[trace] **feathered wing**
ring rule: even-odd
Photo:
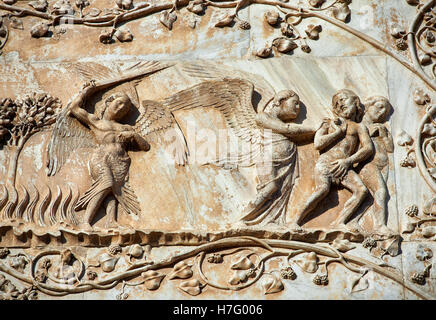
[[[201,107],[212,107],[220,111],[223,115],[228,126],[232,128],[237,137],[251,144],[249,153],[234,157],[228,156],[222,159],[218,159],[215,164],[232,167],[232,166],[246,162],[247,160],[257,156],[261,151],[263,143],[263,139],[262,130],[257,126],[255,118],[256,114],[252,105],[252,98],[254,87],[252,83],[246,80],[238,79],[224,79],[220,80],[205,81],[190,88],[179,92],[163,101],[163,105],[172,111],[189,109]]]
[[[210,62],[205,62],[192,63],[186,63],[182,65],[182,70],[192,77],[207,80],[216,80],[224,78],[238,78],[250,81],[254,86],[254,90],[260,94],[261,98],[257,104],[255,109],[258,113],[262,111],[275,95],[275,90],[262,76],[251,73],[233,69],[233,68]]]
[[[144,73],[144,75],[152,73],[171,66],[171,64],[166,64],[155,61],[143,61],[139,62],[136,62],[122,69],[118,67],[112,69],[97,63],[82,63],[78,62],[73,64],[73,67],[85,81],[95,80],[98,81],[102,81],[119,78],[126,74],[133,73]],[[139,99],[136,87],[141,80],[141,77],[132,81],[129,81],[119,84],[119,89],[123,91],[128,96],[135,107],[139,108]]]
[[[64,164],[71,153],[78,148],[87,148],[85,147],[93,148],[97,146],[95,139],[90,130],[83,125],[76,119],[68,115],[66,111],[62,111],[57,117],[56,122],[52,131],[50,141],[47,150],[47,175],[52,176],[56,174]]]
[[[174,148],[174,159],[178,165],[186,165],[189,153],[186,141],[183,133],[172,113],[161,102],[146,100],[142,102],[142,112],[138,118],[135,127],[136,131],[146,139],[149,140],[154,140],[158,139],[168,147],[171,146]]]

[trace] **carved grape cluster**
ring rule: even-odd
[[[7,257],[10,253],[9,249],[5,248],[1,248],[0,251],[0,259],[3,259]]]
[[[410,168],[414,168],[416,166],[416,162],[412,155],[407,155],[402,159],[400,161],[400,165],[401,167]]]
[[[209,256],[208,256],[207,260],[209,263],[213,263],[218,264],[223,262],[223,255],[221,254],[215,254],[217,253],[213,254]]]
[[[117,255],[117,254],[122,252],[122,250],[121,246],[117,245],[110,245],[108,248],[108,252],[112,255]]]
[[[419,211],[418,207],[416,205],[412,205],[407,208],[406,209],[405,214],[411,217],[414,217],[418,215]]]
[[[313,279],[313,283],[320,286],[324,286],[328,285],[329,282],[328,277],[327,275],[316,275]]]
[[[368,249],[372,249],[376,247],[377,247],[377,243],[373,238],[369,237],[365,239],[362,244],[363,247]]]
[[[287,267],[287,268],[280,270],[280,274],[283,279],[287,279],[294,280],[297,278],[297,274],[295,272],[292,268],[293,267]]]
[[[426,281],[426,277],[424,273],[422,272],[415,272],[411,277],[411,281],[417,284],[421,285],[425,285]]]

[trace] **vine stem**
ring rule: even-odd
[[[253,3],[278,6],[299,12],[298,14],[304,17],[315,17],[328,22],[350,33],[373,46],[374,47],[395,59],[405,67],[414,73],[430,87],[434,90],[436,90],[436,84],[424,73],[422,69],[416,69],[414,65],[405,60],[402,56],[392,51],[384,44],[370,36],[367,35],[349,26],[344,23],[318,12],[310,11],[286,3],[282,3],[278,1],[260,0],[252,0]],[[418,22],[421,20],[422,16],[427,9],[436,3],[436,0],[430,0],[421,10],[412,23],[411,30],[415,29]],[[413,38],[413,34],[409,33],[408,37]],[[414,45],[415,44],[414,40],[412,40]],[[416,55],[416,47],[415,50],[415,57]],[[409,46],[414,47],[416,46]]]
[[[207,253],[243,246],[264,246],[258,242],[255,242],[251,239],[237,237],[219,240],[214,242],[201,245],[192,250],[163,260],[155,264],[138,268],[113,276],[92,284],[79,285],[75,287],[51,285],[41,283],[37,283],[30,277],[11,268],[0,262],[0,271],[4,272],[24,282],[34,285],[43,289],[47,292],[53,292],[57,294],[66,292],[69,293],[79,293],[91,290],[96,287],[107,288],[111,288],[124,279],[140,275],[143,272],[150,270],[156,270],[172,266],[177,262],[194,257],[202,253]],[[414,293],[421,298],[431,300],[435,297],[426,292],[409,281],[403,279],[401,275],[393,272],[362,258],[342,253],[342,257],[349,262],[369,268],[375,272],[395,281]],[[294,241],[278,240],[261,240],[273,248],[277,248],[291,250],[303,250],[316,253],[331,258],[338,258],[337,253],[331,249],[320,245]],[[260,270],[259,274],[263,272],[264,263],[260,262]],[[281,255],[281,252],[271,252],[270,256]]]
[[[436,184],[435,180],[431,177],[426,168],[426,167],[422,152],[422,132],[426,123],[431,120],[433,115],[436,110],[436,106],[434,106],[427,109],[425,115],[422,119],[417,132],[415,150],[416,148],[416,153],[415,151],[417,165],[422,176],[426,182],[429,187],[436,193]]]
[[[255,4],[267,5],[296,11],[296,15],[303,17],[315,17],[330,23],[352,34],[393,58],[416,75],[428,85],[431,89],[436,90],[436,85],[433,81],[423,70],[419,63],[416,51],[414,31],[421,20],[426,10],[436,4],[436,0],[429,0],[420,10],[418,14],[412,22],[408,36],[410,51],[414,64],[411,64],[400,55],[390,50],[386,45],[375,39],[353,28],[338,20],[329,17],[317,11],[309,10],[291,4],[273,0],[252,0],[244,1],[231,2],[231,7],[236,7],[238,9],[244,5]],[[172,9],[174,5],[173,1],[167,3],[142,5],[119,15],[109,15],[101,17],[86,18],[68,17],[68,21],[74,24],[83,24],[89,26],[112,26],[115,18],[118,17],[118,23],[125,22],[147,16],[160,11]],[[4,4],[0,2],[0,9],[6,10],[12,12],[18,12],[22,15],[29,15],[39,17],[48,20],[56,21],[61,17],[24,8]],[[189,4],[191,0],[177,0],[178,6],[185,6]],[[206,5],[215,6],[221,6],[219,4],[208,1]]]

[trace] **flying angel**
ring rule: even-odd
[[[212,107],[220,111],[224,117],[227,124],[239,138],[250,145],[249,152],[235,155],[227,155],[210,163],[226,168],[247,167],[255,165],[258,177],[257,194],[256,198],[250,202],[241,220],[244,225],[252,225],[273,223],[277,225],[285,224],[286,209],[295,181],[298,176],[297,151],[294,139],[314,136],[315,128],[288,122],[297,118],[300,108],[300,101],[298,96],[293,90],[284,90],[277,93],[262,77],[253,74],[226,68],[208,63],[200,64],[184,64],[183,69],[189,76],[201,79],[205,81],[167,98],[163,103],[172,112],[183,109],[189,109],[201,107]]]
[[[128,175],[131,160],[126,150],[138,150],[148,151],[150,147],[149,141],[167,135],[175,136],[175,141],[170,142],[175,146],[175,160],[178,165],[185,165],[187,161],[188,151],[184,136],[173,114],[161,103],[154,101],[143,101],[140,106],[135,86],[138,79],[169,67],[157,62],[146,62],[136,64],[122,72],[115,72],[98,64],[74,65],[79,72],[87,81],[81,91],[58,116],[47,150],[47,174],[51,176],[56,174],[65,163],[68,156],[78,148],[91,148],[92,150],[88,166],[92,181],[92,185],[81,197],[75,207],[76,211],[86,209],[83,223],[79,226],[86,230],[92,230],[91,222],[100,207],[105,201],[106,211],[109,221],[109,227],[119,227],[116,218],[119,205],[125,213],[138,215],[140,211],[139,203],[135,194],[128,182]],[[96,107],[94,113],[90,113],[84,109],[87,100],[97,93],[119,84],[120,91],[112,94],[104,99],[104,103]],[[134,126],[121,123],[132,107],[136,107],[140,113]]]

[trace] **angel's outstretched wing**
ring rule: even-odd
[[[142,102],[142,113],[138,118],[135,127],[136,131],[148,140],[153,140],[158,139],[168,147],[173,147],[172,152],[177,165],[185,165],[187,162],[187,158],[189,153],[184,135],[172,113],[161,103],[156,101],[155,101],[146,100]]]
[[[179,92],[163,101],[164,106],[173,111],[184,109],[190,109],[200,107],[213,107],[220,111],[223,115],[228,126],[232,128],[235,134],[241,139],[251,144],[251,155],[240,156],[218,160],[216,164],[228,165],[241,163],[246,156],[252,158],[254,154],[260,152],[263,144],[263,137],[261,128],[259,128],[256,122],[256,114],[252,105],[252,98],[254,87],[252,83],[246,80],[238,79],[225,79],[221,80],[205,81],[185,90]]]
[[[142,62],[136,62],[129,66],[121,70],[119,67],[109,68],[103,65],[96,63],[85,63],[75,62],[72,66],[80,75],[85,81],[95,80],[96,81],[102,81],[119,78],[126,74],[133,72],[137,73],[142,72],[145,74],[160,70],[169,66],[170,65],[155,61],[144,61]],[[137,93],[136,86],[141,80],[141,78],[119,84],[119,89],[123,91],[130,99],[133,105],[137,108],[139,108],[139,98]]]
[[[255,121],[256,114],[252,105],[252,97],[254,88],[253,84],[248,81],[240,79],[222,79],[224,80],[205,81],[190,88],[179,92],[165,99],[163,103],[169,110],[174,111],[182,109],[190,109],[200,107],[213,107],[219,110],[224,116],[228,125],[232,128],[237,136],[242,139],[253,144],[261,143],[261,132]]]
[[[66,112],[67,108],[58,115],[56,122],[52,131],[50,141],[47,150],[47,175],[50,176],[55,175],[66,161],[69,155],[76,149],[88,147],[92,148],[97,146],[97,142],[89,129],[88,129],[76,119],[70,116]]]
[[[260,95],[260,99],[254,106],[256,111],[259,112],[263,111],[266,106],[275,95],[275,90],[262,76],[251,73],[238,70],[212,62],[201,61],[203,62],[191,63],[183,63],[182,70],[192,77],[207,80],[217,80],[225,78],[238,78],[247,80],[254,84],[254,90]]]

